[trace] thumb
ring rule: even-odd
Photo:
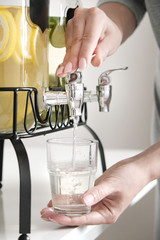
[[[112,189],[109,183],[103,182],[98,185],[90,189],[87,192],[86,191],[82,197],[82,201],[86,206],[90,206],[94,205],[99,202],[107,196],[112,192]]]

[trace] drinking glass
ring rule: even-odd
[[[92,140],[79,138],[74,139],[72,138],[57,138],[55,139],[49,139],[47,142],[47,162],[50,179],[51,189],[53,208],[55,213],[62,214],[70,216],[76,216],[89,213],[91,208],[83,204],[81,200],[81,196],[90,188],[94,186],[94,181],[97,168],[97,151],[98,143],[96,140]]]

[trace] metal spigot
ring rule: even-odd
[[[81,116],[81,109],[83,104],[84,96],[84,85],[82,82],[82,75],[80,71],[76,70],[75,72],[67,75],[67,82],[65,85],[66,92],[67,96],[68,103],[70,111],[70,116],[74,118],[80,116]]]
[[[126,70],[129,68],[127,67],[123,68],[115,69],[108,70],[102,73],[98,79],[98,86],[96,87],[98,100],[99,106],[99,111],[102,112],[109,112],[109,108],[111,100],[112,94],[112,86],[110,85],[111,81],[110,77],[109,75],[114,71],[122,70]]]
[[[65,91],[45,91],[43,97],[44,104],[47,110],[50,106],[67,104],[69,105],[70,115],[72,118],[76,118],[80,116],[81,116],[81,112],[82,106],[84,102],[97,102],[98,99],[99,107],[99,111],[104,112],[108,112],[109,110],[109,105],[111,100],[112,86],[110,85],[111,81],[110,76],[109,76],[111,72],[119,70],[124,70],[128,69],[128,67],[124,67],[126,68],[123,68],[108,70],[102,73],[98,79],[98,85],[96,88],[96,92],[89,91],[85,90],[84,92],[84,86],[82,82],[82,76],[81,72],[77,70],[73,73],[68,75],[67,78],[67,82],[65,85]]]

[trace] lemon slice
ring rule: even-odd
[[[18,37],[17,42],[16,49],[13,55],[14,59],[18,64],[23,64],[25,60],[26,61],[32,61],[36,66],[41,65],[45,63],[44,58],[46,59],[46,57],[44,56],[46,49],[44,51],[44,43],[43,35],[40,28],[36,25],[31,22],[30,18],[29,13],[26,16],[26,12],[21,9],[19,9],[15,18],[15,20],[17,27]]]
[[[17,63],[21,64],[25,61],[23,60],[32,60],[31,47],[31,43],[30,38],[31,40],[31,34],[33,30],[29,23],[28,23],[26,15],[26,11],[21,9],[19,9],[16,15],[15,20],[17,28],[17,42],[15,52],[13,55],[14,58]]]
[[[31,37],[31,50],[33,63],[38,66],[38,65],[42,65],[47,63],[44,61],[47,61],[46,51],[44,43],[43,35],[40,28],[37,25],[32,32]]]
[[[8,8],[8,6],[0,6],[0,10],[2,10]]]
[[[21,53],[18,47],[17,48],[17,44],[14,52],[13,55],[13,57],[16,63],[21,65],[22,64],[24,63],[24,60],[22,56],[21,57]]]
[[[61,48],[65,47],[65,30],[63,25],[59,25],[59,23],[55,28],[51,29],[50,34],[50,42],[52,45],[53,46],[56,48]]]
[[[4,12],[0,10],[0,54],[2,53],[6,46],[8,42],[9,36],[9,28],[7,20],[4,13],[2,13]]]
[[[19,9],[15,17],[15,21],[17,29],[17,42],[14,53],[13,52],[13,57],[14,59],[17,64],[22,64],[23,62],[23,57],[22,52],[21,41],[20,37],[21,39],[21,21],[22,13],[22,9]]]
[[[9,38],[7,43],[6,46],[3,51],[0,55],[0,62],[6,61],[13,53],[15,49],[16,43],[16,35],[17,37],[16,31],[16,27],[14,19],[11,13],[6,10],[3,10],[3,13],[6,18],[7,22],[8,22],[9,32]]]

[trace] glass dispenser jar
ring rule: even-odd
[[[43,108],[42,97],[44,89],[48,87],[48,57],[47,53],[48,43],[48,1],[36,1],[32,0],[28,1],[22,0],[0,0],[0,87],[33,87],[37,88],[39,97],[39,107],[41,112]],[[0,92],[0,132],[8,132],[12,131],[13,119],[13,92]],[[23,121],[25,112],[26,92],[18,92],[18,104],[17,123],[18,131],[23,131]],[[28,108],[27,124],[31,126],[33,122],[33,114],[30,104]]]
[[[58,66],[62,63],[65,52],[65,31],[67,20],[73,17],[75,8],[79,7],[79,1],[75,0],[0,0],[0,88],[5,87],[35,87],[38,91],[39,105],[39,109],[42,119],[45,118],[46,112],[43,103],[43,93],[49,86],[49,78],[50,80],[50,88],[55,87],[64,86],[64,79],[56,78],[56,73]],[[0,133],[12,132],[13,120],[13,92],[0,92]],[[24,131],[24,120],[26,100],[27,93],[19,91],[18,96],[17,129],[19,131]],[[29,103],[27,114],[27,128],[30,128],[34,122],[34,118],[31,106]]]

